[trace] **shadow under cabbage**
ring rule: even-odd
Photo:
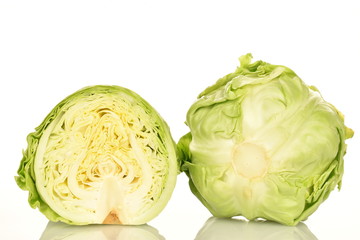
[[[165,238],[159,234],[158,230],[153,227],[146,224],[138,226],[114,225],[86,225],[82,226],[70,225],[64,223],[58,222],[49,222],[46,227],[40,239],[41,240],[85,240],[125,240],[129,239],[134,240],[165,240]]]
[[[211,217],[206,222],[197,235],[195,240],[219,240],[217,239],[226,240],[240,239],[253,240],[317,240],[316,236],[311,232],[305,224],[301,222],[296,226],[286,226],[278,223],[267,221],[247,221],[242,219],[228,218],[221,218]]]

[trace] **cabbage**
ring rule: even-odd
[[[188,110],[186,122],[191,131],[181,138],[178,145],[181,168],[188,176],[191,190],[215,217],[224,217],[243,216],[250,220],[261,218],[279,222],[288,225],[295,225],[313,213],[337,185],[340,190],[344,167],[343,157],[346,150],[345,139],[352,137],[353,131],[344,125],[343,115],[332,105],[324,100],[316,88],[305,84],[292,70],[284,66],[274,65],[261,61],[251,63],[252,57],[250,53],[240,58],[240,65],[235,72],[227,75],[201,93],[196,101]]]
[[[32,208],[38,207],[43,214],[51,221],[61,221],[66,223],[79,225],[96,223],[123,224],[136,225],[146,223],[159,214],[169,200],[175,185],[178,167],[175,151],[176,147],[170,134],[168,126],[155,110],[142,97],[127,89],[116,86],[100,86],[84,88],[67,97],[54,108],[36,130],[28,135],[28,146],[23,156],[16,179],[18,186],[24,190],[29,191],[29,202]]]

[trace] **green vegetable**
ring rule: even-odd
[[[62,221],[66,223],[79,225],[97,223],[117,223],[135,225],[146,223],[159,214],[169,200],[175,185],[178,167],[175,151],[176,147],[165,122],[153,108],[141,97],[128,89],[116,86],[92,86],[80,90],[61,101],[48,115],[35,132],[28,135],[28,145],[20,165],[16,181],[20,188],[29,191],[29,203],[34,208],[38,207],[43,214],[51,221]]]
[[[292,70],[284,66],[274,65],[261,61],[251,62],[251,53],[240,58],[241,66],[234,72],[218,80],[215,85],[209,87],[199,95],[198,99],[188,110],[186,122],[191,131],[181,138],[178,144],[179,156],[182,163],[182,170],[187,173],[192,191],[215,217],[230,217],[241,215],[249,219],[263,218],[289,225],[295,225],[313,213],[337,185],[340,189],[344,166],[343,157],[346,150],[345,139],[352,137],[353,131],[345,126],[343,115],[332,105],[324,100],[315,87],[306,85]]]

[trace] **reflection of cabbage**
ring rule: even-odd
[[[199,232],[194,240],[219,240],[217,239],[226,240],[240,239],[253,240],[318,240],[310,231],[305,224],[301,223],[294,227],[286,226],[272,222],[263,222],[247,221],[236,219],[221,219],[212,217],[207,221],[203,227]]]
[[[155,110],[142,98],[130,90],[115,86],[95,86],[85,88],[71,95],[58,104],[50,113],[36,131],[28,136],[28,146],[18,171],[17,183],[23,189],[29,191],[29,202],[32,207],[38,207],[51,221],[61,221],[73,224],[106,223],[141,224],[147,222],[157,215],[164,207],[169,199],[175,185],[177,170],[175,147],[167,125]]]
[[[166,240],[159,233],[156,229],[148,225],[135,226],[113,225],[97,225],[77,226],[69,225],[62,223],[57,223],[49,222],[47,226],[40,239],[41,240],[107,240],[124,240],[128,239],[135,240]]]
[[[251,63],[251,55],[249,54],[240,58],[241,66],[233,73],[226,76],[200,94],[199,98],[189,109],[186,122],[191,132],[182,137],[178,145],[183,169],[189,177],[191,190],[211,212],[214,216],[227,217],[242,215],[249,219],[263,218],[289,225],[295,225],[312,214],[336,186],[340,186],[343,173],[343,157],[346,150],[345,139],[351,137],[353,132],[345,126],[342,114],[333,106],[325,101],[316,88],[307,86],[292,70],[283,66],[273,65],[260,61]]]

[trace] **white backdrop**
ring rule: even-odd
[[[37,210],[31,209],[27,202],[27,192],[22,191],[16,186],[14,178],[26,144],[26,137],[58,102],[71,93],[85,86],[99,84],[115,84],[132,89],[153,105],[167,122],[176,141],[189,130],[184,123],[187,110],[200,92],[219,78],[235,70],[240,55],[251,52],[256,60],[261,59],[265,61],[290,67],[309,85],[315,85],[321,92],[324,98],[343,112],[348,126],[355,130],[355,137],[348,141],[348,152],[345,158],[345,173],[341,192],[334,191],[329,199],[304,223],[317,239],[360,239],[358,219],[360,215],[360,161],[358,133],[360,134],[359,94],[360,46],[360,9],[356,0],[276,1],[186,1],[116,1],[112,0],[96,1],[89,0],[85,1],[13,1],[0,0],[0,134],[1,163],[0,170],[0,239],[39,239],[45,230],[48,220]],[[165,210],[149,224],[167,239],[194,239],[211,215],[190,192],[185,174],[180,174],[174,194]],[[223,239],[235,239],[234,235],[242,239],[259,239],[248,235],[244,238],[241,231],[222,231]]]

